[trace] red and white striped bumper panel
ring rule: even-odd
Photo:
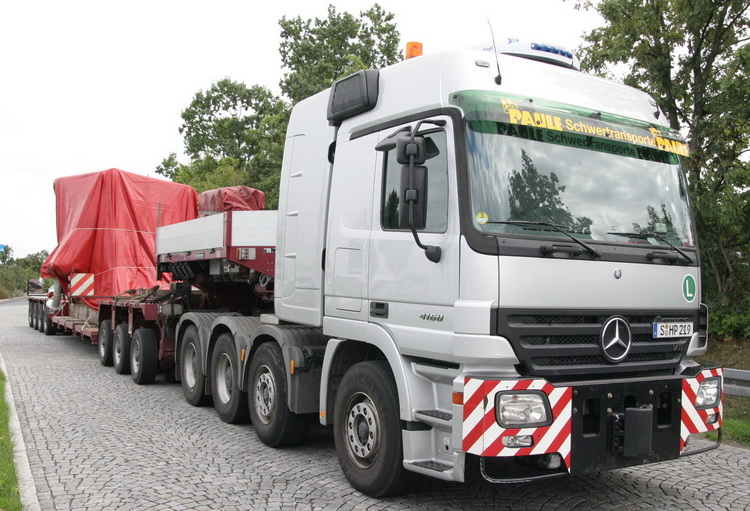
[[[712,377],[721,377],[722,383],[721,388],[723,389],[723,368],[715,368],[717,369],[704,370],[695,377],[683,380],[682,387],[681,434],[680,451],[684,450],[687,439],[691,434],[702,433],[719,429],[722,425],[723,421],[723,392],[717,407],[699,410],[695,406],[695,401],[697,392],[700,385],[705,379]],[[712,414],[718,414],[718,420],[712,424],[706,424],[707,417]]]
[[[522,456],[552,453],[559,453],[565,461],[566,467],[570,470],[572,387],[556,387],[545,380],[535,379],[511,380],[505,381],[465,378],[464,385],[463,430],[463,450],[469,453],[489,457]],[[517,429],[505,429],[498,424],[495,413],[495,396],[498,392],[511,390],[539,390],[548,396],[554,422],[548,426]],[[502,442],[503,437],[515,436],[532,435],[534,444],[530,447],[517,448],[505,446]]]

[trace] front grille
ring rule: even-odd
[[[696,331],[698,315],[679,311],[637,311],[633,312],[613,311],[550,311],[507,310],[498,312],[498,334],[509,339],[519,359],[521,373],[529,376],[597,378],[605,374],[639,373],[644,375],[674,369],[679,363],[690,341],[690,337],[661,339],[653,339],[652,334],[654,322],[694,322]],[[600,344],[601,331],[608,319],[615,315],[624,317],[629,324],[632,336],[632,344],[629,354],[619,363],[611,363],[603,356]]]

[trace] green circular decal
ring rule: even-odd
[[[695,278],[689,274],[683,278],[682,285],[682,290],[683,296],[687,302],[692,302],[695,300],[697,292],[697,286]]]

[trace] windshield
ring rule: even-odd
[[[650,245],[672,244],[679,247],[694,247],[687,192],[678,154],[686,154],[686,145],[673,137],[667,140],[658,128],[625,124],[622,119],[604,120],[602,114],[593,112],[584,117],[579,110],[574,112],[541,107],[535,102],[534,107],[518,106],[524,99],[485,93],[476,101],[466,101],[468,93],[461,93],[467,120],[467,139],[470,192],[474,225],[484,233],[562,236],[550,223],[581,239],[603,242],[623,242]]]

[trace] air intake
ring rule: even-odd
[[[337,124],[346,119],[370,110],[376,106],[378,95],[379,70],[363,70],[335,82],[331,88],[327,117],[331,124]]]

